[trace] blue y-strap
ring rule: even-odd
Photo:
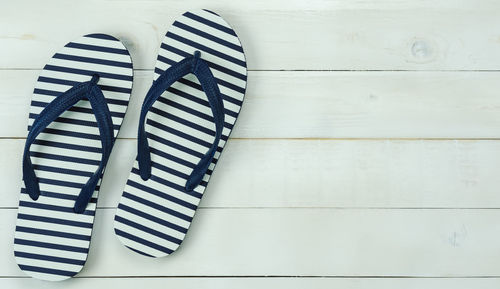
[[[23,161],[23,178],[27,192],[33,200],[37,200],[40,194],[40,187],[30,157],[30,147],[33,143],[38,135],[52,122],[58,118],[61,114],[73,106],[79,101],[86,98],[90,103],[97,122],[100,134],[102,147],[102,154],[101,161],[98,168],[82,188],[75,202],[74,209],[75,213],[83,213],[92,196],[98,181],[99,181],[112,149],[114,138],[113,126],[111,116],[105,99],[100,88],[96,85],[99,79],[99,75],[95,74],[90,81],[77,84],[56,98],[46,106],[34,121],[27,138],[24,150]]]
[[[187,74],[192,73],[197,77],[206,95],[212,112],[216,130],[214,142],[209,149],[194,168],[191,174],[188,178],[184,189],[187,193],[193,191],[195,187],[199,185],[210,165],[217,149],[221,137],[224,124],[224,116],[225,116],[222,97],[215,79],[207,63],[200,58],[200,52],[196,51],[193,56],[187,57],[173,65],[161,74],[149,89],[142,106],[139,122],[138,135],[138,160],[140,175],[143,180],[148,180],[151,176],[151,159],[147,136],[145,130],[145,120],[148,112],[155,102],[161,95],[165,91],[175,82]]]

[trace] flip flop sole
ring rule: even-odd
[[[147,115],[146,128],[151,153],[152,169],[152,177],[146,181],[142,180],[139,174],[137,160],[134,164],[116,212],[114,225],[116,235],[124,245],[134,251],[150,257],[161,257],[169,254],[176,250],[184,239],[217,161],[232,130],[241,108],[246,88],[247,72],[245,56],[239,40],[232,28],[218,14],[205,10],[198,10],[185,13],[175,21],[167,33],[161,45],[155,68],[155,79],[172,65],[197,51],[201,51],[201,58],[208,63],[223,96],[225,112],[225,123],[218,149],[209,168],[200,185],[191,193],[184,192],[185,182],[195,166],[214,141],[215,127],[210,107],[207,98],[195,76],[190,74],[173,84],[155,103]]]
[[[88,100],[81,100],[73,107],[65,112],[42,132],[31,147],[31,158],[40,186],[41,196],[35,201],[25,192],[24,181],[22,184],[14,243],[14,256],[21,270],[35,278],[54,281],[66,279],[78,273],[86,262],[90,244],[100,181],[84,213],[76,214],[73,210],[74,203],[82,187],[96,170],[101,159],[101,143],[97,123]],[[69,43],[53,56],[41,72],[36,84],[32,97],[29,118],[28,131],[34,120],[47,104],[79,82],[89,81],[92,75],[98,73],[100,77],[98,84],[102,91],[111,112],[115,138],[118,133],[129,102],[132,86],[133,71],[131,58],[127,50],[119,40],[111,36],[103,34],[89,34]]]

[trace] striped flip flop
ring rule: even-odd
[[[40,74],[32,96],[29,118],[28,134],[23,159],[23,179],[20,197],[14,243],[14,256],[21,270],[35,278],[54,281],[66,279],[78,273],[86,261],[90,243],[101,177],[127,108],[131,92],[133,74],[131,58],[127,50],[119,40],[111,36],[103,34],[89,34],[69,43],[51,58]]]
[[[158,55],[155,70],[155,80],[144,101],[141,112],[138,136],[138,155],[130,174],[116,212],[114,226],[116,235],[125,246],[138,253],[152,257],[160,257],[168,255],[178,248],[187,232],[214,168],[238,116],[243,100],[246,88],[247,73],[245,57],[239,40],[232,28],[219,15],[207,10],[198,10],[185,13],[175,21],[165,36]]]

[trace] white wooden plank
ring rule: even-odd
[[[392,209],[361,209],[200,209],[183,244],[177,252],[166,258],[152,259],[134,253],[122,246],[115,236],[112,227],[113,209],[98,210],[88,262],[79,276],[313,276],[404,276],[431,277],[500,276],[500,210]],[[22,276],[12,257],[12,242],[16,209],[2,209],[0,213],[0,256],[7,256],[0,261],[0,276]]]
[[[318,207],[369,208],[376,207],[399,208],[404,207],[419,208],[423,207],[442,208],[500,208],[500,180],[497,168],[500,161],[500,141],[484,141],[470,140],[464,141],[360,140],[356,141],[344,140],[230,140],[210,182],[201,205],[205,207]],[[117,141],[104,176],[99,199],[98,207],[116,207],[125,184],[136,153],[136,140],[121,140]],[[24,140],[0,140],[0,150],[4,152],[0,157],[0,178],[5,194],[0,200],[0,207],[17,207],[21,182],[21,159]]]
[[[499,288],[500,209],[499,184],[496,174],[500,156],[500,140],[418,140],[425,139],[498,139],[500,119],[499,72],[476,72],[480,70],[500,70],[498,1],[430,1],[391,0],[382,2],[327,0],[295,1],[259,0],[246,2],[222,0],[185,2],[128,0],[102,1],[95,5],[83,0],[72,1],[70,6],[63,0],[4,2],[0,11],[0,55],[0,87],[0,163],[0,180],[3,192],[0,205],[0,288],[73,288],[94,287],[201,288]],[[234,26],[244,45],[250,71],[246,104],[214,176],[185,244],[171,257],[159,260],[145,259],[123,248],[113,235],[111,221],[135,152],[135,139],[121,139],[117,143],[102,186],[98,215],[89,262],[79,278],[61,283],[46,283],[26,278],[16,266],[11,252],[16,209],[19,188],[22,146],[25,138],[29,101],[38,72],[17,69],[40,69],[51,55],[72,38],[95,31],[118,35],[130,49],[136,69],[150,71],[137,71],[131,103],[120,138],[135,138],[140,103],[150,84],[156,52],[162,37],[173,19],[191,7],[205,7],[218,12]],[[307,72],[258,71],[254,70],[424,70],[428,72]],[[475,70],[466,72],[446,72],[442,70]]]
[[[32,1],[10,1],[3,4],[0,16],[0,26],[2,30],[0,41],[0,54],[10,56],[0,58],[0,68],[41,68],[52,53],[69,41],[83,34],[96,31],[113,34],[122,39],[130,49],[136,69],[152,69],[161,38],[175,18],[189,8],[207,8],[219,12],[236,30],[244,45],[250,69],[348,69],[384,69],[388,70],[401,69],[473,69],[500,69],[500,51],[498,47],[500,27],[497,11],[500,7],[499,1],[481,1],[481,6],[474,2],[449,0],[437,5],[431,1],[385,1],[375,4],[365,1],[331,1],[327,0],[299,1],[262,0],[243,3],[228,0],[210,1],[197,0],[187,5],[182,2],[160,1],[148,1],[147,5],[142,1],[104,1],[96,5],[89,5],[87,1],[72,1],[71,6],[62,0]],[[39,20],[33,25],[33,19]]]
[[[21,289],[44,288],[84,289],[93,288],[119,288],[124,289],[147,288],[205,289],[232,289],[236,288],[245,289],[274,289],[278,288],[299,289],[307,288],[324,289],[338,288],[361,289],[418,289],[422,288],[431,289],[440,289],[444,288],[465,289],[473,288],[482,289],[497,289],[500,285],[500,278],[322,278],[299,278],[295,277],[287,278],[265,278],[261,277],[255,278],[219,278],[215,277],[203,278],[178,278],[174,277],[162,278],[155,278],[75,278],[62,282],[44,282],[30,278],[6,278],[0,279],[0,288],[17,288]]]
[[[232,135],[236,138],[498,138],[500,129],[500,72],[312,72],[250,72],[246,99]],[[0,122],[8,124],[0,127],[0,137],[25,137],[29,105],[33,87],[38,71],[0,70]],[[131,101],[119,137],[135,138],[137,134],[137,125],[140,109],[144,96],[151,85],[152,73],[148,71],[136,71]]]

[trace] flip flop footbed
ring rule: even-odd
[[[208,63],[223,97],[225,117],[224,127],[217,151],[210,166],[201,183],[190,194],[184,191],[185,184],[194,167],[214,142],[215,126],[211,110],[207,98],[195,76],[190,74],[173,84],[155,103],[147,115],[146,128],[151,153],[152,175],[148,181],[142,180],[139,174],[137,161],[135,162],[118,206],[114,224],[116,234],[123,244],[133,250],[146,256],[159,257],[167,255],[176,250],[184,238],[207,185],[208,181],[238,116],[243,100],[246,88],[247,71],[245,57],[239,40],[232,28],[218,14],[205,10],[185,12],[169,29],[160,47],[155,69],[155,79],[172,65],[197,51],[201,51],[201,58]]]
[[[74,213],[73,206],[81,189],[98,167],[102,154],[99,130],[89,102],[85,99],[80,101],[48,126],[37,138],[31,147],[31,158],[40,186],[41,194],[37,200],[32,200],[26,192],[22,181],[14,244],[14,254],[19,267],[27,274],[40,279],[51,280],[61,280],[71,277],[81,270],[87,258],[91,237],[100,181],[83,215]],[[100,77],[98,84],[102,91],[111,114],[115,138],[118,133],[127,108],[132,87],[133,70],[130,55],[122,43],[114,37],[103,34],[90,34],[69,43],[53,56],[41,72],[36,84],[32,98],[29,117],[28,131],[34,120],[47,104],[79,82],[89,81],[96,72]]]

